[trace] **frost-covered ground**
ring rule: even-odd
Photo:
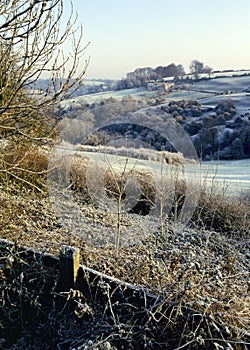
[[[152,159],[150,160],[142,157],[141,154],[135,158],[128,158],[119,153],[113,154],[83,151],[80,147],[70,148],[69,146],[61,149],[58,147],[57,151],[70,155],[74,154],[89,158],[94,163],[102,163],[105,168],[112,167],[113,170],[118,172],[124,170],[125,166],[127,170],[133,169],[147,173],[151,172],[154,176],[161,173],[163,171],[167,174],[174,173],[180,177],[184,176],[187,181],[191,178],[200,183],[200,189],[206,187],[207,189],[216,187],[220,190],[225,190],[225,195],[239,195],[248,191],[250,191],[250,159],[236,160],[223,160],[195,163],[185,163],[178,166],[172,165],[164,164],[164,169],[161,161],[154,161],[153,158],[155,150],[151,150],[152,154]]]
[[[250,96],[246,90],[250,88],[250,76],[234,76],[236,77],[228,76],[230,77],[216,78],[199,81],[189,85],[187,90],[175,91],[164,95],[164,99],[166,103],[174,100],[176,101],[184,99],[201,100],[200,102],[206,106],[214,106],[219,103],[223,99],[228,98],[233,100],[237,105],[241,112],[249,110],[250,100]],[[73,99],[76,102],[84,102],[89,103],[103,100],[112,97],[120,101],[124,96],[131,95],[134,99],[152,98],[156,98],[156,91],[148,91],[144,88],[135,88],[133,89],[128,89],[116,91],[103,92],[81,96]],[[70,104],[73,100],[67,100],[62,104]],[[229,73],[220,73],[224,75],[228,74],[232,75],[233,72]],[[219,72],[215,75],[218,76]],[[227,92],[227,95],[223,94]]]
[[[226,193],[232,195],[237,195],[243,192],[250,191],[250,159],[243,159],[245,160],[220,161],[216,161],[202,162],[201,166],[201,170],[202,178],[208,185],[210,184],[214,187],[215,185],[225,189]]]
[[[197,89],[221,93],[225,91],[231,91],[237,93],[237,92],[241,92],[246,89],[250,87],[250,76],[243,76],[241,77],[234,77],[218,78],[207,80],[202,80],[195,83],[191,89]]]
[[[222,101],[226,99],[230,99],[233,103],[237,110],[238,115],[239,114],[248,113],[250,112],[250,94],[245,92],[241,93],[233,93],[229,95],[221,95],[205,97],[201,102],[204,106],[209,107],[214,107]]]

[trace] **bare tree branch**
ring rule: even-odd
[[[5,0],[0,3],[0,139],[15,134],[29,135],[30,130],[34,129],[33,125],[40,122],[40,128],[45,113],[48,113],[48,108],[67,97],[81,85],[83,76],[88,65],[88,61],[82,57],[87,46],[82,44],[83,40],[82,26],[77,24],[77,15],[74,11],[72,3],[70,3],[70,10],[67,20],[64,19],[64,0],[35,0],[27,2],[22,0],[10,1]],[[48,88],[39,94],[34,93],[38,88],[37,81],[41,78],[48,79]],[[37,135],[34,139],[41,139]]]

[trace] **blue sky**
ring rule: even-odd
[[[85,78],[120,78],[125,77],[127,73],[139,67],[165,65],[172,63],[183,64],[187,71],[190,63],[195,58],[216,69],[237,69],[250,68],[250,0],[156,0],[152,1],[146,0],[72,0],[84,29],[84,43],[91,42],[85,52],[85,58],[90,57],[90,63]]]

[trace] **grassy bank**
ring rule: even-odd
[[[19,270],[15,270],[16,262],[20,257],[13,251],[1,256],[1,281],[2,297],[1,304],[2,344],[5,349],[111,349],[140,349],[144,346],[148,349],[247,349],[250,343],[249,246],[250,220],[248,195],[230,199],[216,187],[208,192],[202,188],[197,206],[189,226],[176,225],[175,218],[183,202],[185,195],[185,183],[177,181],[174,188],[172,207],[162,229],[160,225],[152,232],[148,232],[141,243],[120,246],[118,250],[112,245],[94,247],[84,240],[82,234],[76,234],[63,226],[49,200],[47,185],[47,177],[48,153],[32,146],[26,147],[17,146],[8,150],[1,173],[1,187],[0,191],[1,213],[0,217],[1,237],[13,241],[18,245],[32,247],[38,250],[57,255],[62,244],[80,247],[82,263],[101,272],[141,287],[167,300],[171,313],[161,309],[161,304],[151,315],[151,322],[139,325],[134,323],[129,316],[126,324],[119,322],[119,317],[115,312],[115,304],[107,306],[109,313],[100,314],[101,308],[92,301],[84,299],[84,295],[74,294],[68,297],[76,301],[74,305],[89,307],[82,318],[78,316],[79,308],[74,308],[67,315],[54,311],[52,302],[48,308],[43,308],[42,288],[30,290],[28,282],[34,279],[45,284],[48,272],[41,269],[38,273],[24,263]],[[90,230],[96,234],[117,229],[117,214],[113,215],[92,203],[86,192],[85,174],[88,162],[77,159],[74,165],[70,183],[74,197],[86,219],[83,231]],[[106,172],[106,193],[116,200],[119,196],[124,182],[122,175],[118,178],[111,172]],[[129,215],[131,221],[121,222],[121,236],[126,223],[128,231],[134,225],[139,225],[146,231],[149,226],[148,215],[134,214]],[[154,183],[151,177],[140,174],[139,179],[146,194],[142,202],[150,205],[153,200]],[[18,324],[16,333],[8,328],[9,321]],[[37,324],[35,315],[43,315],[43,323]],[[33,315],[30,320],[26,313],[28,303]],[[131,305],[131,314],[138,312]],[[189,313],[183,313],[184,308],[188,309]],[[51,294],[56,293],[52,285]]]

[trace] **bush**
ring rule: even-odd
[[[230,114],[231,118],[236,114],[236,109],[232,101],[230,100],[225,100],[221,102],[215,107],[215,110],[217,114],[226,113],[226,112]]]

